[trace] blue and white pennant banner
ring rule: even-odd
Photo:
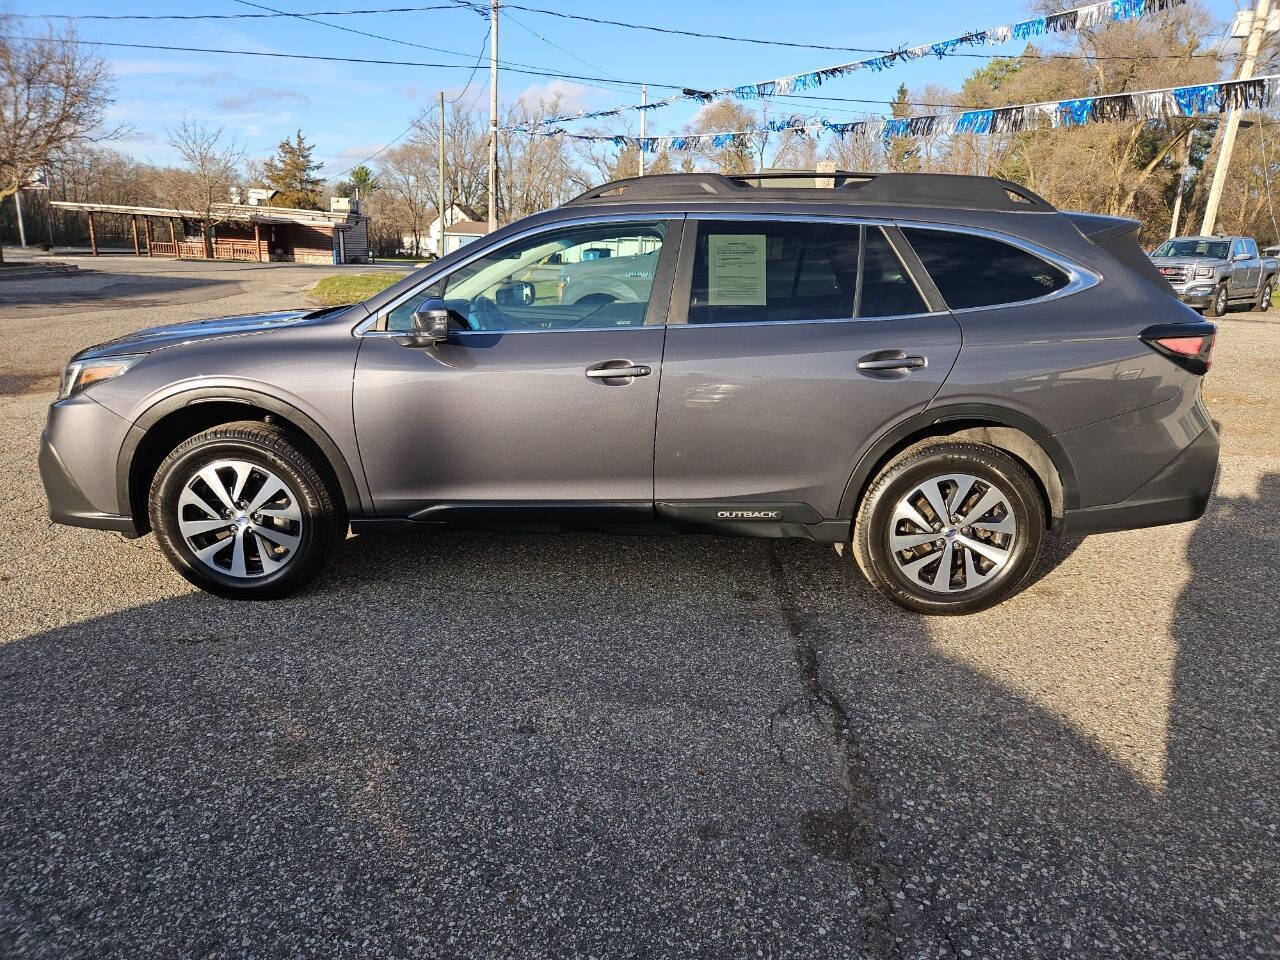
[[[705,151],[743,144],[755,145],[767,133],[790,132],[816,137],[825,133],[876,140],[904,137],[934,137],[958,134],[998,134],[1045,128],[1068,128],[1092,122],[1128,120],[1155,121],[1225,112],[1230,109],[1261,109],[1272,104],[1280,82],[1280,74],[1241,80],[941,114],[838,122],[816,117],[796,117],[772,121],[752,130],[704,134],[651,137],[573,134],[561,128],[528,131],[537,135],[589,141],[611,142],[620,148],[633,147],[648,153],[667,151]]]
[[[543,118],[540,123],[561,123],[574,120],[610,117],[634,110],[657,110],[678,102],[693,100],[707,102],[723,97],[747,100],[790,94],[796,91],[814,89],[831,79],[861,70],[884,71],[901,61],[918,59],[931,55],[941,58],[961,48],[1002,45],[1012,40],[1024,40],[1047,34],[1087,29],[1107,23],[1129,20],[1184,4],[1188,0],[1104,0],[1058,13],[968,33],[954,38],[886,53],[882,55],[761,82],[707,90],[685,88],[678,94],[644,104],[623,105],[594,111]]]

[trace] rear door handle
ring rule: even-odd
[[[638,377],[649,376],[652,372],[651,367],[626,360],[610,360],[589,367],[586,371],[587,378],[604,380],[615,379],[628,379]]]
[[[878,371],[883,370],[905,370],[921,368],[926,366],[926,358],[917,355],[892,358],[871,358],[859,360],[856,367],[860,370]]]

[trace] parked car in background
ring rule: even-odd
[[[557,284],[558,299],[564,304],[605,304],[635,300],[639,292],[651,287],[660,253],[656,249],[649,253],[625,255],[621,257],[605,256],[588,256],[577,262],[565,263],[560,272]]]
[[[1264,310],[1269,307],[1280,266],[1280,260],[1269,256],[1261,256],[1254,238],[1239,236],[1194,236],[1171,238],[1152,251],[1151,258],[1157,269],[1170,282],[1181,301],[1219,318],[1234,304],[1247,304],[1250,308]]]
[[[870,581],[895,603],[926,614],[969,613],[1005,599],[1030,580],[1044,538],[1172,523],[1201,517],[1211,493],[1220,442],[1200,396],[1216,328],[1177,300],[1137,243],[1137,221],[1059,211],[1026,188],[995,178],[917,174],[838,174],[825,187],[703,173],[616,181],[479,239],[353,307],[190,322],[138,332],[76,354],[50,411],[38,461],[54,521],[139,535],[151,531],[178,572],[203,589],[240,599],[278,597],[307,583],[348,530],[432,532],[457,527],[794,537],[847,546]],[[449,583],[447,556],[437,569],[399,573]],[[1106,570],[1087,583],[1105,590]]]

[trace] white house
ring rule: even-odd
[[[445,210],[443,237],[441,237],[441,217],[433,218],[427,227],[422,238],[423,252],[439,257],[452,252],[465,244],[488,233],[487,223],[472,209],[462,204],[454,203]],[[412,237],[406,237],[405,249],[412,247]]]

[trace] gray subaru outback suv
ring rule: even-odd
[[[54,521],[156,537],[177,571],[197,586],[228,597],[275,598],[308,582],[346,531],[434,531],[452,527],[751,535],[847,544],[867,577],[894,602],[923,613],[973,612],[1009,596],[1028,580],[1045,534],[1074,535],[1197,519],[1204,512],[1215,474],[1219,440],[1200,398],[1216,329],[1180,302],[1138,247],[1135,221],[1058,211],[1025,188],[988,177],[834,174],[828,182],[689,174],[618,181],[494,232],[353,307],[199,321],[143,331],[81,352],[69,364],[44,434],[39,464]],[[575,297],[573,278],[603,281],[611,265],[624,274],[589,297]]]

